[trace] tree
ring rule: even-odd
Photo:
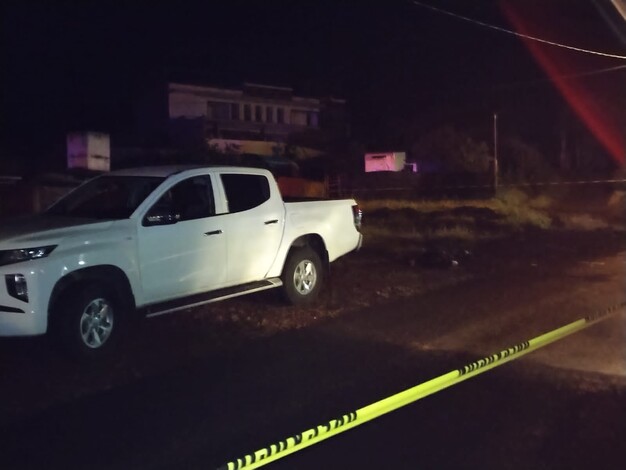
[[[410,148],[411,154],[418,162],[437,166],[442,170],[448,172],[483,173],[487,172],[493,159],[486,143],[474,140],[468,133],[457,130],[451,125],[437,128],[422,136]]]
[[[536,181],[549,179],[554,174],[554,170],[547,162],[543,155],[534,147],[515,136],[511,136],[501,139],[499,150],[499,158],[500,174],[505,180],[512,181]]]

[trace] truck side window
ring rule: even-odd
[[[225,191],[228,204],[229,213],[245,211],[261,205],[270,198],[270,192],[269,183],[266,177],[262,175],[236,174],[220,174]]]
[[[213,197],[213,192],[209,176],[196,176],[183,181],[175,185],[169,190],[156,202],[154,207],[158,207],[162,209],[168,210],[177,215],[179,221],[192,220],[211,216],[215,214],[215,209]]]

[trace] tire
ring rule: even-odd
[[[70,286],[70,289],[59,301],[53,319],[53,331],[62,348],[76,358],[87,358],[104,355],[112,349],[118,338],[123,317],[121,310],[121,304],[110,289],[95,283]]]
[[[283,295],[288,302],[294,305],[310,304],[316,301],[323,286],[325,274],[324,267],[318,254],[307,245],[306,247],[296,248],[290,254],[285,265],[281,279],[283,283]]]

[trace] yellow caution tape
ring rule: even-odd
[[[606,318],[626,306],[626,301],[603,310],[527,341],[523,342],[481,359],[386,398],[307,430],[220,466],[218,470],[251,470],[260,467],[360,425],[397,409],[489,370],[579,331]]]

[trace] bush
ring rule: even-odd
[[[516,137],[507,137],[502,139],[499,149],[499,168],[500,174],[505,181],[539,181],[547,180],[555,175],[555,171],[546,161],[542,154],[535,148]]]
[[[550,200],[544,196],[532,199],[523,191],[518,189],[507,189],[499,194],[495,201],[499,212],[504,216],[504,223],[509,226],[520,228],[527,226],[532,226],[545,229],[549,228],[552,222],[551,217],[542,210],[550,205]]]
[[[411,146],[411,154],[419,161],[443,165],[443,171],[452,172],[484,173],[489,170],[492,159],[487,144],[476,141],[466,133],[449,126],[445,126],[434,130],[423,136]]]

